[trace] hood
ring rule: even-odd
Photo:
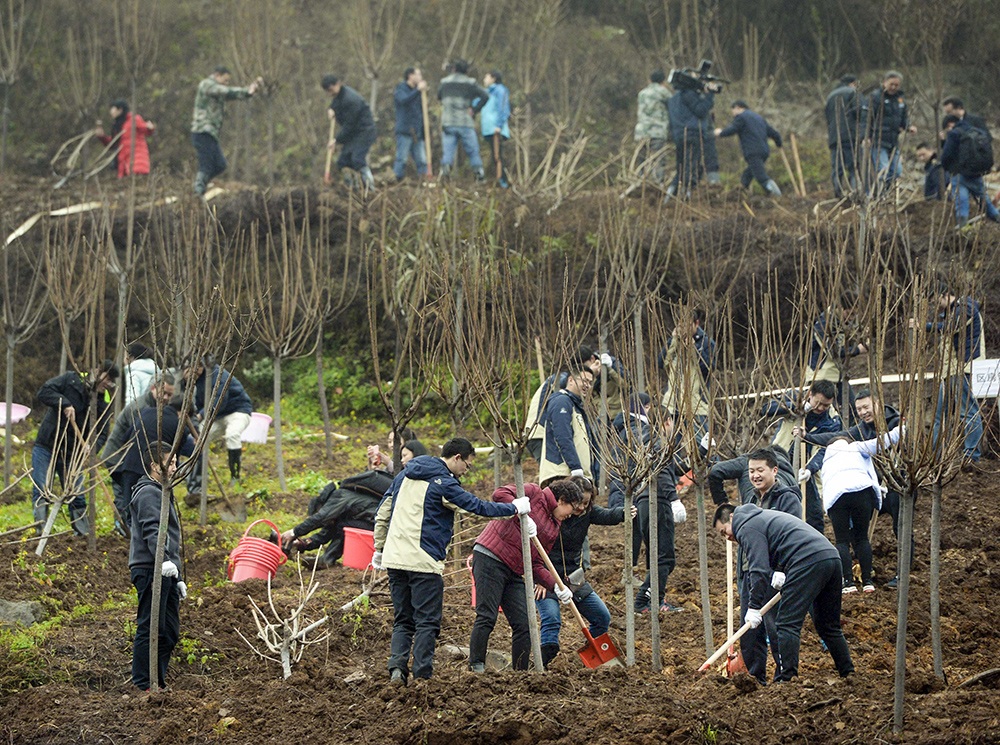
[[[407,478],[419,480],[430,480],[435,477],[453,476],[442,459],[438,457],[427,455],[414,457],[404,468],[403,472]]]
[[[130,371],[137,371],[151,374],[155,374],[157,370],[156,364],[153,359],[145,358],[140,358],[132,361],[128,366]]]
[[[763,512],[761,508],[754,504],[745,504],[736,508],[733,513],[732,522],[733,532],[735,536],[744,523],[748,520]]]

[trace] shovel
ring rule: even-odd
[[[697,672],[702,672],[706,671],[730,649],[751,627],[749,622],[745,623],[720,646],[699,668]],[[777,592],[761,609],[761,615],[765,614],[776,604],[781,600],[781,593]]]
[[[571,599],[569,604],[587,640],[586,644],[577,650],[578,655],[585,666],[592,669],[604,666],[623,666],[618,649],[608,633],[603,634],[595,638],[590,632],[588,623],[582,616],[575,604]],[[552,574],[558,588],[565,589],[564,585],[541,544],[536,537],[532,537],[532,541],[544,562],[546,567]]]

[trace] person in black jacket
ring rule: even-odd
[[[916,133],[917,128],[909,123],[907,106],[901,86],[902,74],[895,71],[890,71],[885,74],[880,88],[872,93],[870,99],[867,132],[871,141],[873,166],[876,172],[876,191],[883,187],[889,187],[902,173],[902,166],[898,147],[900,134],[905,132]]]
[[[954,115],[972,127],[984,131],[992,141],[992,135],[985,119],[977,115],[971,114],[966,111],[963,101],[957,97],[951,96],[942,101],[942,110],[945,116]],[[946,139],[946,132],[942,132],[941,141]]]
[[[748,105],[743,100],[737,100],[732,105],[733,120],[726,128],[714,130],[717,137],[726,137],[738,135],[742,153],[747,165],[740,179],[743,189],[749,188],[755,178],[770,196],[781,196],[781,190],[767,172],[765,165],[770,153],[768,139],[773,140],[776,147],[781,148],[782,142],[780,134],[759,114],[749,109]]]
[[[810,611],[818,634],[825,643],[842,678],[855,672],[849,649],[841,627],[842,577],[841,559],[836,549],[825,536],[796,517],[776,510],[765,510],[753,504],[736,507],[727,503],[717,508],[712,525],[723,538],[738,543],[747,558],[750,588],[749,608],[744,621],[755,629],[761,625],[763,618],[761,611],[772,589],[781,591],[782,599],[775,609],[779,657],[775,682],[788,682],[798,675],[800,636],[806,613]]]
[[[211,427],[206,447],[218,439],[225,439],[231,480],[230,486],[237,486],[241,477],[242,433],[249,426],[253,409],[251,400],[240,381],[230,372],[220,367],[209,355],[185,369],[185,385],[195,385],[194,402],[197,421],[209,420]],[[188,493],[200,492],[201,469],[194,469],[188,481]],[[206,364],[211,367],[206,381]]]
[[[970,198],[976,199],[984,209],[987,219],[993,222],[1000,222],[1000,212],[992,203],[987,195],[982,171],[973,172],[969,170],[969,164],[964,162],[962,140],[976,129],[965,119],[961,119],[955,114],[944,116],[943,127],[946,134],[945,142],[941,155],[941,165],[948,173],[953,174],[952,181],[957,226],[961,228],[968,224],[970,212]]]
[[[172,443],[154,441],[141,454],[144,471],[149,474],[140,480],[132,494],[128,512],[130,531],[129,565],[132,582],[137,592],[136,632],[133,643],[132,683],[141,690],[150,689],[149,646],[154,576],[158,570],[162,578],[159,607],[158,646],[158,685],[164,687],[169,660],[180,636],[179,602],[187,596],[187,588],[181,576],[180,524],[172,489],[167,486],[166,493],[169,505],[163,562],[157,567],[156,552],[160,529],[160,516],[165,484],[169,484],[176,467],[176,458],[164,463],[171,450]]]
[[[135,486],[146,473],[142,454],[149,452],[150,443],[161,441],[173,444],[179,428],[186,426],[186,419],[182,420],[180,413],[181,399],[174,399],[158,408],[155,404],[144,408],[133,419],[132,425],[126,435],[126,442],[131,442],[132,446],[127,449],[117,470],[119,475],[122,491],[126,499],[130,498]],[[186,433],[181,436],[178,454],[188,458],[194,451],[194,440],[190,434]]]
[[[96,431],[97,439],[93,446],[99,452],[107,438],[108,407],[120,370],[111,360],[104,360],[103,364],[87,373],[68,372],[48,380],[36,394],[39,402],[49,407],[39,429],[31,455],[33,516],[36,521],[46,521],[53,475],[58,475],[67,501],[70,519],[74,531],[81,536],[89,533],[86,497],[83,491],[82,468],[71,485],[66,483],[66,470],[72,461],[80,465],[87,458],[81,458],[79,449],[87,446],[87,442],[78,442],[78,433],[87,439]],[[96,419],[92,417],[91,404],[93,398],[96,404]]]
[[[339,126],[336,142],[327,144],[332,149],[338,143],[343,147],[337,161],[338,168],[349,168],[359,173],[365,189],[374,189],[374,179],[367,160],[369,150],[375,142],[377,134],[372,113],[367,102],[356,90],[344,84],[336,75],[325,75],[321,81],[322,87],[332,98],[328,111],[328,117],[336,120]]]
[[[668,199],[678,194],[679,188],[683,187],[682,196],[689,197],[691,191],[698,183],[702,167],[702,132],[703,120],[710,116],[714,103],[714,94],[722,88],[716,83],[708,83],[702,91],[686,89],[675,92],[668,101],[667,105],[670,122],[670,132],[676,148],[676,171],[673,179],[667,190],[666,198]]]
[[[857,187],[856,171],[857,167],[857,156],[860,150],[860,134],[866,132],[868,108],[866,99],[859,92],[859,81],[855,75],[844,75],[837,86],[826,99],[825,114],[828,130],[828,144],[831,154],[831,166],[832,180],[835,196],[841,198],[846,190],[854,191]]]
[[[396,153],[393,169],[397,182],[404,180],[406,161],[412,156],[418,175],[426,175],[427,169],[422,110],[422,93],[429,88],[419,68],[411,67],[404,71],[402,81],[396,87],[394,92]]]
[[[917,160],[924,165],[924,200],[945,200],[949,179],[948,175],[944,170],[938,159],[936,150],[928,143],[922,142],[914,149]]]

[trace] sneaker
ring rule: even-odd
[[[894,590],[898,589],[898,574],[886,583],[886,588]]]
[[[869,594],[874,593],[876,589],[873,583],[870,581],[864,584],[863,588],[863,592]]]
[[[855,593],[857,592],[857,587],[852,583],[845,583],[842,590],[842,594],[845,595]]]
[[[407,684],[406,677],[402,670],[398,668],[392,668],[390,676],[390,685],[398,687],[405,687]]]
[[[660,606],[659,611],[661,613],[668,613],[681,612],[685,609],[680,606],[676,606],[666,601]]]
[[[634,606],[634,614],[647,614],[650,610],[650,605],[647,603],[639,603],[637,602]]]

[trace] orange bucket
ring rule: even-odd
[[[374,532],[372,531],[349,527],[344,527],[344,535],[343,566],[360,570],[364,570],[371,564],[371,560],[374,553]]]
[[[274,524],[267,520],[262,519],[251,523],[228,558],[227,575],[232,582],[240,582],[247,579],[273,579],[279,567],[287,561],[287,557],[279,546],[267,540],[249,535],[250,530],[259,523],[267,524],[275,533],[281,534]]]

